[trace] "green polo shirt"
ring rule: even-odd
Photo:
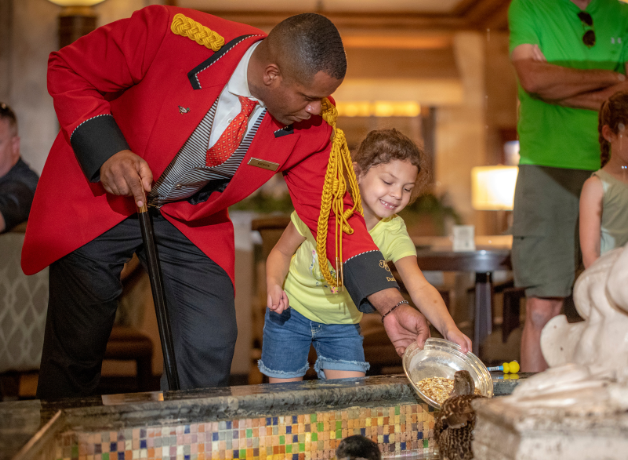
[[[577,69],[602,69],[625,73],[625,64],[628,54],[628,5],[617,0],[592,0],[585,11],[593,18],[593,27],[588,27],[576,16],[581,10],[569,0],[513,0],[509,8],[510,52],[520,44],[538,45],[549,63]],[[536,165],[574,169],[594,170],[600,168],[600,153],[597,128],[597,111],[570,108],[544,102],[531,96],[519,85],[518,92],[520,103],[518,130],[520,144],[521,164]],[[592,28],[596,36],[596,44],[589,48],[582,41],[583,34]]]

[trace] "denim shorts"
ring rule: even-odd
[[[370,366],[365,360],[359,324],[327,324],[311,321],[290,307],[279,315],[269,309],[266,310],[263,340],[262,356],[258,363],[258,367],[263,374],[275,378],[292,378],[304,376],[309,368],[308,355],[311,344],[315,348],[317,355],[317,360],[314,368],[320,378],[325,379],[324,369],[335,370],[366,372]]]

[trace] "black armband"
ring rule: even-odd
[[[98,182],[100,179],[100,168],[105,161],[115,154],[123,150],[130,150],[129,146],[116,122],[111,114],[104,114],[89,119],[80,124],[73,132],[70,139],[73,150],[84,174],[89,182]]]
[[[343,268],[344,274],[344,284],[358,309],[364,313],[371,313],[375,311],[374,307],[370,303],[367,298],[370,295],[385,289],[399,287],[380,251],[374,250],[354,256],[346,261]]]

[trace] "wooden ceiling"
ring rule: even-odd
[[[507,30],[507,12],[510,0],[414,0],[410,2],[406,0],[350,0],[268,0],[264,2],[251,0],[167,0],[168,4],[198,9],[227,19],[245,23],[265,29],[270,28],[285,18],[295,14],[312,11],[321,13],[328,17],[342,30],[360,30],[399,31],[415,32],[435,30]],[[360,10],[356,5],[364,5]]]

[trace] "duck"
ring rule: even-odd
[[[440,410],[435,417],[434,436],[439,449],[439,460],[470,460],[474,458],[472,449],[473,431],[475,425],[476,415],[471,403],[474,400],[485,396],[474,394],[475,388],[474,382],[469,372],[465,370],[461,370],[454,373],[454,385],[451,394],[443,403]]]

